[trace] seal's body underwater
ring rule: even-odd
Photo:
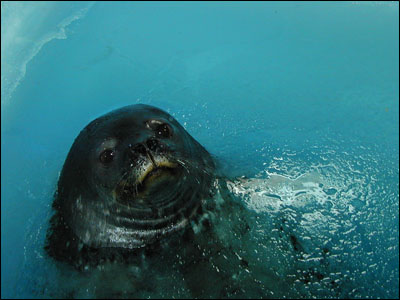
[[[202,202],[209,196],[213,180],[214,163],[209,153],[169,114],[152,106],[138,104],[125,107],[113,111],[94,120],[81,131],[70,150],[61,172],[53,206],[55,211],[47,238],[46,249],[49,255],[61,261],[66,261],[78,267],[91,263],[95,264],[109,256],[144,247],[159,241],[176,232],[183,231],[201,208]]]

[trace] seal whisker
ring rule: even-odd
[[[177,161],[180,166],[184,168],[187,172],[189,174],[190,174],[190,170],[189,169],[184,162],[178,159]]]

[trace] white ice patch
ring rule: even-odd
[[[54,39],[67,39],[65,30],[71,23],[84,17],[88,11],[94,4],[94,2],[72,3],[59,3],[51,1],[47,2],[5,1],[1,1],[1,8],[1,102],[2,106],[8,103],[13,93],[25,75],[27,64],[37,55],[44,45]],[[62,15],[58,18],[54,17]]]
[[[291,179],[280,175],[272,175],[266,179],[257,178],[245,179],[240,179],[233,181],[228,181],[228,188],[235,194],[243,198],[249,208],[257,212],[266,211],[277,211],[283,206],[291,205],[295,207],[300,207],[306,205],[311,201],[316,201],[322,203],[328,200],[327,195],[322,188],[326,183],[323,177],[318,172],[312,172],[307,174],[302,175],[295,179]]]

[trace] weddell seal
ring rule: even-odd
[[[138,104],[124,107],[113,111],[94,120],[83,129],[72,145],[61,172],[53,205],[56,214],[52,217],[45,248],[49,255],[61,261],[66,261],[80,268],[88,265],[96,265],[101,261],[122,251],[141,248],[159,241],[176,232],[182,232],[201,209],[202,202],[210,196],[215,165],[211,156],[171,115],[157,108],[147,105]]]
[[[80,133],[72,145],[61,172],[53,203],[54,211],[46,237],[45,250],[49,256],[62,263],[73,266],[81,275],[91,271],[91,276],[84,276],[73,292],[58,297],[143,298],[175,297],[218,298],[234,297],[241,298],[254,298],[298,296],[297,292],[288,295],[287,287],[295,282],[298,268],[297,257],[301,258],[303,248],[299,240],[286,228],[292,218],[286,218],[282,224],[271,223],[269,219],[248,209],[240,196],[253,181],[247,181],[243,176],[238,180],[231,181],[226,175],[220,173],[220,163],[213,157],[169,114],[157,108],[147,105],[138,104],[117,109],[90,122]],[[94,288],[93,295],[85,294],[90,288]],[[292,248],[295,254],[288,255],[286,250]],[[64,290],[61,286],[68,280],[60,280],[60,290]],[[90,278],[94,283],[85,286]],[[84,290],[84,294],[79,293],[79,286]]]

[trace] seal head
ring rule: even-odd
[[[112,247],[131,249],[145,246],[185,227],[194,215],[204,199],[209,196],[213,179],[214,163],[208,152],[169,114],[157,108],[147,105],[131,105],[111,112],[94,120],[83,129],[72,145],[60,175],[57,191],[53,206],[56,211],[57,222],[70,230],[74,238],[78,238],[84,245],[95,248]],[[48,249],[52,247],[52,240],[60,244],[59,229],[50,233]]]

